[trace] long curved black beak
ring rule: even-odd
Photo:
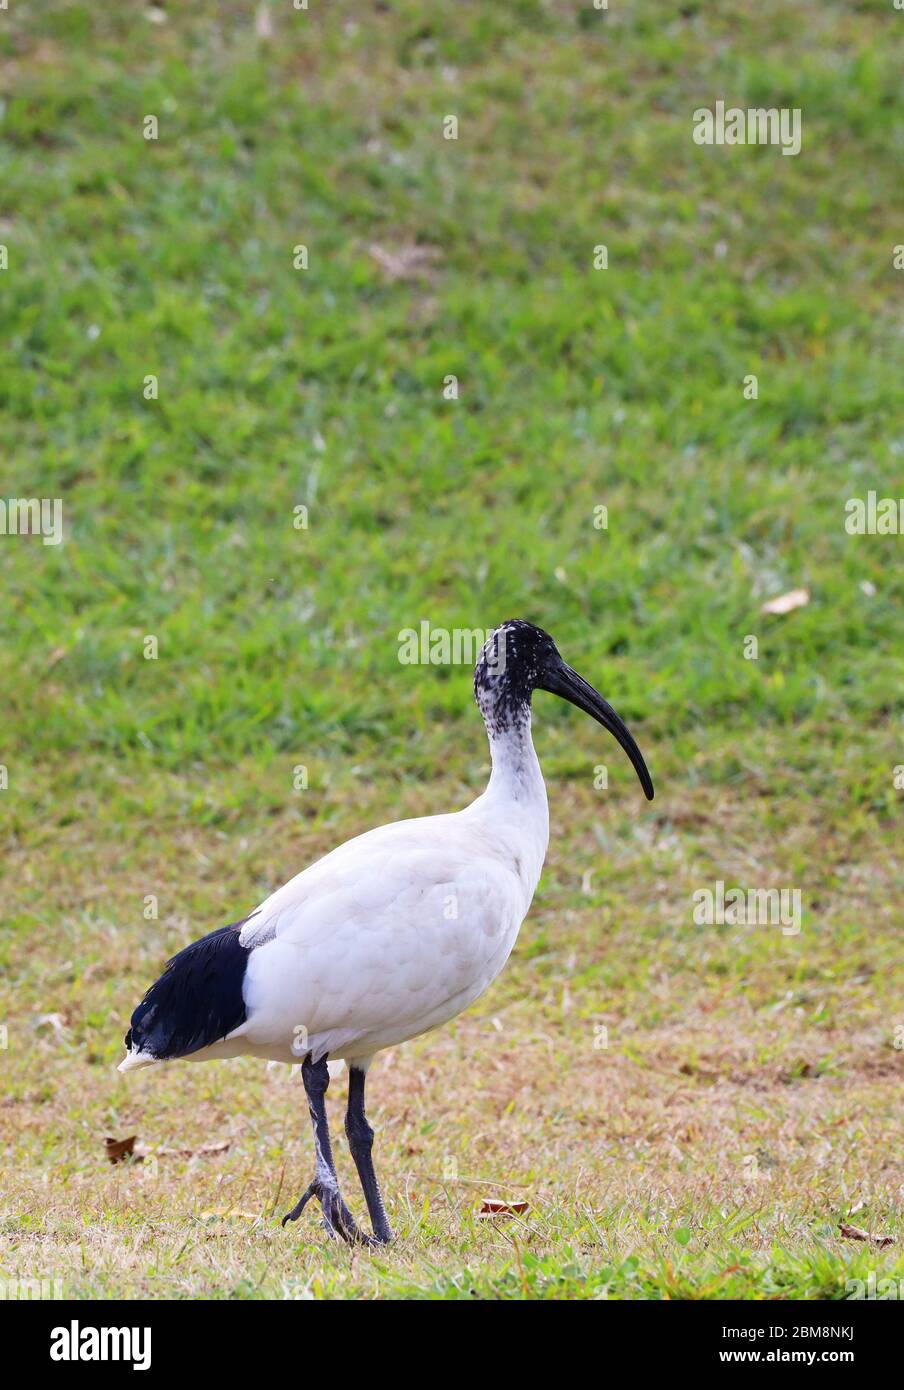
[[[629,730],[613,708],[601,697],[597,691],[563,661],[558,669],[538,682],[538,688],[557,695],[571,703],[593,718],[612,734],[627,754],[636,771],[647,799],[652,800],[654,796],[653,783],[641,752]]]

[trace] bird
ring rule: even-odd
[[[632,763],[647,799],[653,800],[653,783],[638,744],[612,706],[565,661],[547,631],[519,618],[499,624],[480,651],[474,674],[474,694],[488,734],[492,769],[486,789],[462,810],[388,823],[350,839],[296,875],[241,919],[212,932],[177,952],[133,1012],[120,1073],[181,1058],[196,1061],[245,1055],[300,1065],[314,1136],[315,1176],[281,1224],[297,1221],[312,1198],[318,1201],[327,1233],[352,1245],[383,1246],[394,1238],[372,1160],[374,1133],[365,1112],[365,1079],[373,1056],[448,1022],[479,998],[503,969],[531,904],[548,848],[549,825],[546,789],[531,735],[532,695],[536,690],[555,694],[592,717],[618,741]],[[361,1230],[340,1191],[325,1103],[332,1064],[346,1063],[349,1075],[345,1130],[373,1232]]]

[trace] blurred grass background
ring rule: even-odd
[[[557,1140],[529,1113],[504,1153],[466,1124],[473,1098],[456,1092],[452,1057],[490,1056],[499,1039],[479,1022],[504,1005],[510,1056],[500,1086],[522,1076],[540,1017],[574,1086],[600,1098],[581,1156],[598,1210],[608,1173],[613,1087],[663,1100],[648,1069],[606,1076],[586,1040],[599,1017],[619,1023],[618,1057],[673,1058],[694,1116],[705,1077],[769,1076],[782,1096],[749,1122],[729,1102],[718,1133],[688,1133],[698,1156],[665,1154],[666,1186],[706,1174],[714,1189],[681,1230],[711,1223],[763,1125],[811,1136],[827,1082],[846,1126],[814,1169],[813,1152],[775,1159],[788,1188],[766,1202],[739,1291],[755,1297],[775,1274],[772,1221],[794,1208],[790,1288],[835,1290],[847,1256],[830,1219],[878,1182],[880,1220],[896,1221],[904,1175],[887,1139],[900,1072],[900,800],[892,770],[902,762],[901,536],[848,536],[845,500],[904,493],[899,244],[904,241],[899,15],[890,4],[573,3],[310,3],[310,7],[199,2],[192,5],[29,3],[0,14],[0,236],[10,263],[0,274],[0,497],[62,497],[65,544],[0,537],[0,760],[10,772],[0,803],[4,883],[0,944],[10,1041],[1,1063],[9,1097],[10,1240],[0,1267],[32,1268],[36,1240],[61,1235],[55,1259],[79,1292],[223,1292],[260,1250],[228,1245],[218,1277],[203,1262],[185,1285],[161,1255],[155,1284],[137,1255],[148,1230],[99,1165],[97,1133],[117,1125],[210,1127],[253,1106],[285,1126],[288,1108],[248,1064],[168,1074],[167,1084],[128,1090],[110,1074],[132,1004],[173,949],[239,912],[339,839],[398,815],[453,809],[481,788],[488,760],[465,669],[399,665],[400,628],[489,628],[510,615],[538,621],[633,726],[653,771],[658,800],[642,813],[630,767],[567,707],[537,700],[537,744],[550,786],[553,835],[546,874],[507,976],[448,1040],[402,1049],[384,1088],[388,1185],[404,1186],[411,1124],[441,1170],[451,1127],[488,1172],[552,1186],[537,1280],[515,1273],[514,1293],[584,1291],[604,1261],[614,1291],[725,1293],[719,1270],[738,1262],[662,1235],[659,1206],[591,1228],[563,1214]],[[460,1212],[432,1185],[432,1211],[411,1210],[407,1274],[350,1273],[339,1252],[320,1251],[319,1291],[453,1290],[474,1241],[484,1291],[511,1292],[509,1238],[450,1234]],[[804,890],[803,934],[693,927],[688,896],[715,879]],[[696,146],[691,113],[715,103],[801,108],[804,148]],[[270,1168],[295,1143],[294,1186],[309,1160],[296,1091],[290,1139],[261,1138],[256,1160]],[[71,1273],[65,1222],[99,1224],[111,1241]],[[781,619],[761,615],[763,600],[803,585],[809,605]],[[79,1174],[66,1217],[39,1177]],[[660,1238],[687,1268],[674,1289],[662,1273]],[[190,1200],[187,1178],[161,1194],[162,1211]],[[438,1239],[456,1272],[426,1273]],[[609,792],[592,787],[597,763],[610,765]],[[295,765],[308,767],[309,791],[292,790]],[[460,378],[460,400],[442,398],[447,374]],[[142,918],[146,894],[160,898],[159,920]],[[759,637],[759,660],[742,659],[746,635]],[[459,117],[459,140],[442,139],[448,114]]]

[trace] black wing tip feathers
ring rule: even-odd
[[[243,984],[249,948],[240,944],[239,935],[247,917],[238,922],[226,925],[190,944],[170,959],[162,975],[149,989],[133,1013],[125,1041],[127,1048],[136,1047],[159,1060],[187,1056],[222,1039],[245,1021],[246,1015],[243,993]]]

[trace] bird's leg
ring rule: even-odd
[[[314,1131],[316,1158],[315,1178],[294,1208],[283,1218],[282,1225],[299,1218],[310,1199],[316,1196],[322,1207],[325,1228],[332,1236],[339,1235],[348,1243],[370,1243],[369,1238],[361,1233],[340,1194],[330,1139],[325,1097],[329,1082],[329,1074],[326,1056],[314,1064],[309,1054],[302,1064],[302,1077],[305,1088]]]
[[[357,1169],[372,1223],[374,1239],[381,1244],[389,1243],[394,1237],[386,1216],[383,1200],[377,1181],[371,1155],[374,1135],[374,1131],[367,1120],[364,1107],[365,1071],[359,1067],[349,1066],[349,1081],[348,1104],[345,1122],[345,1127],[351,1153]]]

